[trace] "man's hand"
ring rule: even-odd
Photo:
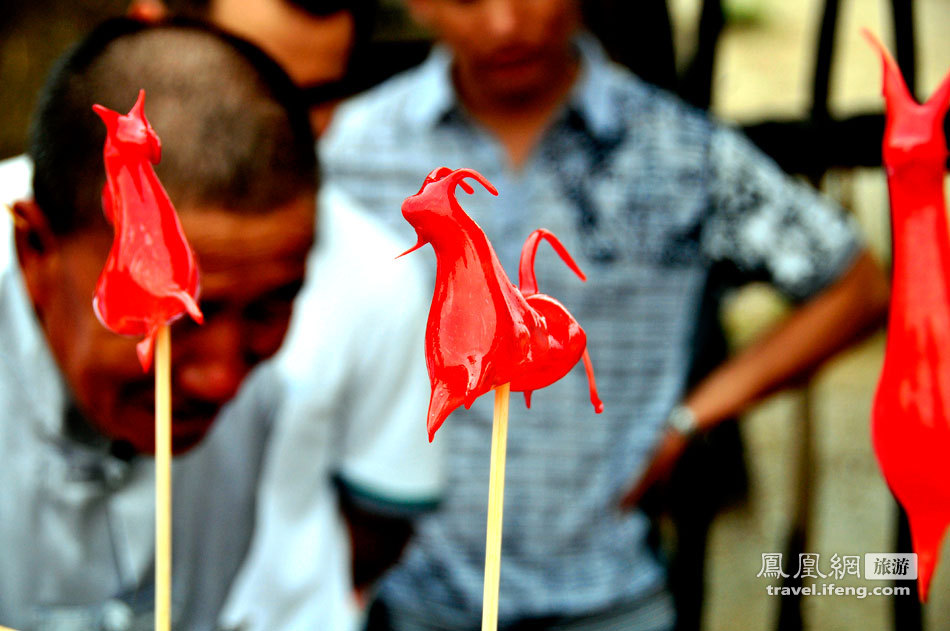
[[[688,438],[673,430],[667,430],[663,435],[651,460],[638,482],[621,500],[620,504],[623,509],[636,507],[647,492],[656,485],[667,481],[678,459],[682,454],[688,443]]]

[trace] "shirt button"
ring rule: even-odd
[[[119,600],[109,600],[102,606],[102,627],[103,631],[130,631],[134,620],[134,615],[130,606]]]
[[[130,472],[130,466],[128,463],[115,460],[108,460],[102,463],[102,477],[107,488],[111,490],[117,490],[125,484]]]

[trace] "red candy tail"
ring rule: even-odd
[[[597,389],[592,363],[587,349],[585,349],[582,357],[589,383],[591,402],[595,410],[595,413],[602,413],[604,406],[599,396]]]
[[[538,293],[537,283],[534,268],[536,253],[542,239],[547,240],[565,263],[582,281],[586,281],[586,277],[567,250],[554,234],[545,229],[538,229],[531,233],[523,246],[519,268],[519,288],[524,297]]]

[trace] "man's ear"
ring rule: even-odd
[[[31,200],[17,201],[12,208],[14,220],[15,243],[18,261],[29,293],[36,309],[39,314],[48,294],[50,271],[58,258],[58,240],[50,228],[47,218],[35,201]]]

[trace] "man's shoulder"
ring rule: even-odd
[[[626,128],[637,127],[644,133],[668,131],[671,122],[690,128],[705,129],[710,125],[710,118],[706,112],[689,104],[672,92],[643,80],[626,67],[610,60],[595,38],[589,35],[581,35],[577,41],[583,61],[584,74],[580,79],[573,98],[589,110],[609,119],[612,123],[621,122]]]
[[[33,167],[31,160],[23,154],[0,161],[0,203],[9,205],[18,200],[30,196],[32,188],[31,184]]]
[[[16,201],[31,197],[32,163],[25,154],[0,161],[0,207],[11,207]],[[6,209],[0,208],[0,253],[0,279],[4,278],[13,262],[14,258],[12,254],[12,221]]]
[[[350,271],[364,269],[378,271],[381,263],[391,263],[399,253],[405,250],[410,244],[401,243],[391,229],[378,218],[370,213],[338,186],[330,184],[323,186],[319,195],[320,230],[317,255],[326,254],[326,258],[348,262]],[[393,213],[400,213],[400,208],[393,208]]]
[[[342,103],[334,113],[333,119],[326,133],[321,139],[321,145],[326,147],[337,146],[342,147],[355,141],[370,142],[368,141],[384,142],[388,139],[397,139],[398,133],[408,128],[414,100],[426,86],[428,73],[425,64],[399,73],[380,84]]]
[[[677,95],[662,88],[644,81],[622,68],[611,73],[610,82],[615,94],[627,104],[625,115],[630,124],[637,124],[640,128],[649,132],[662,133],[688,132],[692,134],[708,135],[715,125],[708,113],[688,103]]]
[[[407,310],[415,314],[426,306],[425,274],[418,262],[410,258],[395,258],[411,245],[400,241],[381,220],[362,209],[360,205],[337,187],[328,184],[322,188],[319,198],[319,225],[318,244],[308,262],[308,280],[301,298],[304,305],[314,300],[326,311],[326,295],[332,295],[336,308],[323,315],[338,320],[341,326],[349,327],[360,324],[364,318],[376,319],[387,314],[396,318],[397,312]]]
[[[292,376],[294,385],[307,385],[312,378],[323,384],[322,402],[333,395],[331,384],[344,384],[355,365],[380,359],[368,357],[365,349],[368,338],[417,323],[424,323],[428,304],[425,277],[419,263],[410,257],[394,259],[409,246],[401,243],[374,217],[365,212],[347,195],[331,185],[322,187],[319,198],[319,221],[317,244],[308,260],[306,281],[296,299],[290,328],[278,359],[279,371]],[[314,373],[315,357],[335,357],[331,365],[322,367],[319,376]],[[314,400],[313,394],[305,396],[306,401]]]

